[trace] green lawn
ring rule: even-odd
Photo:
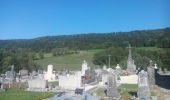
[[[141,50],[139,49],[143,50],[147,50],[146,51],[148,50],[151,51],[155,51],[162,50],[162,48],[152,47],[138,47],[133,49]]]
[[[131,100],[131,94],[129,93],[136,92],[137,92],[138,86],[137,84],[121,84],[119,88],[121,91],[121,100]]]
[[[99,49],[95,50],[81,51],[79,51],[81,52],[77,54],[73,54],[61,56],[57,56],[55,57],[48,53],[49,54],[45,54],[45,58],[40,60],[36,60],[35,62],[42,66],[45,70],[46,69],[48,64],[52,64],[54,65],[54,69],[57,71],[59,71],[63,69],[64,68],[68,68],[70,70],[79,70],[81,69],[81,65],[84,60],[86,60],[91,67],[96,66],[91,62],[93,61],[93,57],[96,52],[99,52],[103,50],[104,49]]]
[[[46,98],[51,97],[55,95],[55,93],[47,92],[32,92],[26,91],[19,89],[8,89],[4,92],[0,92],[0,100],[41,100]]]
[[[121,84],[120,88],[123,89],[127,90],[128,91],[137,91],[138,87],[138,85],[136,84]]]

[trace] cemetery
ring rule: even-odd
[[[157,63],[153,65],[153,61],[150,61],[150,65],[148,66],[146,71],[144,70],[137,70],[134,61],[132,58],[131,44],[128,48],[129,49],[129,53],[127,61],[127,69],[123,70],[119,64],[113,68],[105,66],[96,68],[91,68],[86,60],[82,61],[81,70],[74,71],[70,71],[66,69],[61,72],[55,72],[52,64],[47,65],[47,70],[41,70],[29,72],[29,70],[21,69],[18,73],[14,71],[15,67],[11,65],[11,70],[6,72],[6,73],[1,75],[0,80],[0,98],[7,93],[11,94],[11,90],[17,92],[21,93],[22,90],[23,95],[31,95],[32,93],[36,93],[33,95],[41,95],[47,93],[47,95],[41,97],[38,96],[34,98],[49,98],[50,100],[71,99],[76,100],[76,98],[83,99],[92,100],[98,100],[102,99],[111,100],[150,100],[150,98],[155,98],[152,100],[159,100],[160,97],[156,95],[157,91],[155,91],[155,88],[159,89],[164,92],[169,93],[169,89],[170,72],[165,69],[164,71],[157,67]],[[16,99],[19,100],[21,99]]]

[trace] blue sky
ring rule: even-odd
[[[170,0],[0,0],[0,39],[26,39],[33,38],[41,36],[47,36],[72,34],[91,33],[103,33],[108,32],[129,31],[133,30],[154,29],[168,27],[170,26]]]

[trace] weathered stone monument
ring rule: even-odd
[[[16,76],[16,74],[14,70],[14,66],[12,64],[11,69],[11,71],[7,71],[5,75],[6,76],[5,79],[14,80],[14,79]]]
[[[138,90],[137,94],[139,99],[142,100],[148,100],[150,97],[150,90],[148,82],[148,77],[147,72],[146,72],[143,70],[142,69],[140,73],[139,71],[138,78]]]
[[[4,78],[0,77],[0,92],[6,91],[5,90],[3,87],[3,83],[4,85],[3,80],[3,79]]]
[[[149,85],[151,86],[155,85],[155,69],[153,65],[153,63],[154,62],[150,61],[150,64],[148,68],[147,69],[148,75]],[[156,67],[156,66],[155,65],[155,67]]]
[[[128,50],[129,48],[129,53],[127,63],[127,69],[128,73],[133,74],[136,72],[136,65],[134,64],[134,60],[132,58],[132,53],[131,48],[132,48],[130,44],[129,45]]]
[[[53,65],[48,65],[47,68],[47,72],[45,74],[44,78],[50,82],[51,81],[56,81],[56,76],[54,72],[53,71]]]
[[[82,74],[85,75],[85,72],[88,68],[88,63],[84,60],[82,64]]]
[[[121,73],[121,68],[119,64],[117,64],[116,69],[117,76],[118,75],[122,74]]]
[[[28,70],[25,70],[23,69],[19,71],[19,74],[20,78],[28,78],[29,74],[28,76]]]
[[[47,81],[43,79],[39,78],[35,79],[32,79],[28,80],[28,89],[26,90],[31,91],[47,91]]]
[[[112,74],[109,74],[108,77],[107,92],[108,100],[119,100],[120,98],[120,94],[118,92],[116,80],[116,75]]]
[[[85,74],[84,78],[85,76],[84,83],[84,84],[88,84],[95,81],[96,77],[94,76],[96,75],[94,70],[90,69],[86,69],[88,70],[85,70]]]

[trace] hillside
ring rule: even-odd
[[[102,33],[97,33],[83,34],[71,35],[51,36],[41,37],[33,39],[29,39],[25,40],[26,39],[18,40],[0,40],[0,48],[5,48],[9,49],[14,48],[12,49],[23,48],[28,48],[37,51],[50,51],[55,48],[63,48],[68,47],[66,48],[85,50],[92,49],[96,49],[107,48],[113,46],[125,47],[129,43],[133,44],[132,45],[132,46],[141,47],[155,47],[170,48],[170,28],[163,28],[165,29],[146,30],[134,31],[126,32],[122,32]]]
[[[51,55],[52,56],[45,57],[44,59],[36,60],[35,61],[36,63],[40,65],[45,69],[47,68],[47,65],[52,64],[54,65],[54,69],[57,71],[64,70],[62,69],[66,68],[70,70],[81,70],[81,65],[84,60],[85,60],[89,63],[87,64],[92,67],[96,66],[98,65],[94,65],[92,61],[93,61],[94,54],[104,50],[100,49],[99,50],[95,50],[83,51],[79,51],[81,52],[77,54],[73,54],[60,56],[55,57]]]
[[[169,63],[170,61],[170,50],[169,52],[170,44],[170,28],[165,28],[163,29],[149,30],[145,30],[126,32],[101,33],[82,34],[76,35],[49,36],[32,39],[6,40],[0,40],[0,73],[4,73],[5,71],[10,70],[10,66],[13,65],[15,66],[15,70],[18,71],[21,69],[28,69],[29,71],[36,70],[40,68],[46,68],[48,64],[53,64],[56,70],[61,70],[64,68],[69,68],[69,70],[78,70],[81,68],[81,64],[83,60],[87,60],[90,66],[99,66],[108,65],[108,55],[112,54],[111,59],[112,59],[111,66],[114,66],[119,63],[126,69],[127,50],[126,48],[129,42],[133,47],[140,49],[135,52],[134,59],[139,67],[146,68],[149,60],[153,60],[158,63],[159,67],[170,69]],[[99,51],[102,49],[104,51]]]

